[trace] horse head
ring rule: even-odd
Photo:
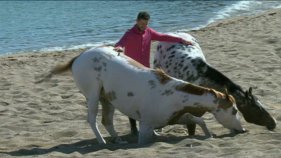
[[[243,133],[246,131],[242,126],[239,117],[238,111],[237,109],[235,100],[233,96],[229,95],[227,91],[223,94],[224,93],[217,93],[218,103],[218,107],[212,112],[214,115],[217,121],[222,124],[225,128],[227,128],[236,133]]]
[[[252,94],[252,88],[250,87],[248,91],[243,92],[244,97],[241,98],[241,102],[238,107],[239,111],[240,110],[244,117],[247,122],[252,123],[263,126],[266,126],[268,130],[273,130],[276,126],[276,121],[263,106],[262,104],[256,96]]]

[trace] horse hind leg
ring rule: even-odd
[[[138,132],[136,120],[135,120],[131,118],[129,118],[130,125],[131,129],[131,135],[137,136],[138,134]]]
[[[186,124],[186,126],[188,130],[188,134],[191,136],[195,135],[196,125],[196,123],[195,123],[189,122],[191,123]]]
[[[100,91],[99,90],[95,90],[97,91],[90,93],[92,94],[87,97],[88,114],[88,121],[92,129],[95,134],[97,139],[100,144],[106,144],[106,142],[102,136],[98,128],[98,126],[96,122],[98,110],[98,106],[99,100]]]
[[[114,111],[115,109],[110,103],[103,95],[100,99],[100,100],[102,107],[102,123],[108,132],[113,138],[113,142],[119,144],[124,144],[128,143],[126,141],[122,141],[120,137],[119,137],[117,132],[116,132],[114,128],[113,121]]]

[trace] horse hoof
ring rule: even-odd
[[[114,139],[113,143],[116,144],[128,144],[128,142],[127,141],[123,141],[120,137],[118,137]]]
[[[215,137],[211,134],[207,135],[206,136],[207,140],[208,138],[212,138]]]
[[[243,128],[240,132],[240,130],[234,130],[236,129],[231,130],[231,133],[236,134],[242,134],[248,132],[248,131]]]
[[[121,141],[123,140],[116,142],[116,144],[124,145],[129,143],[126,141]]]
[[[160,136],[160,135],[155,129],[153,132],[153,136]]]
[[[134,136],[138,136],[139,132],[138,132],[137,128],[131,128],[131,135]]]
[[[98,143],[101,145],[105,145],[106,143],[106,141],[103,141]]]

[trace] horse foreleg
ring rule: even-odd
[[[188,130],[188,134],[191,136],[195,135],[196,125],[196,123],[195,123],[189,122],[191,123],[186,124],[186,126]]]
[[[152,142],[153,132],[154,128],[146,123],[142,121],[140,121],[140,126],[139,133],[138,142],[141,146],[142,145]]]
[[[185,113],[187,114],[182,115],[176,123],[186,125],[198,124],[202,129],[205,135],[205,136],[210,137],[212,137],[212,135],[208,129],[204,120],[202,119],[204,118],[198,117],[197,117],[189,113]]]
[[[139,133],[137,127],[136,122],[137,121],[131,118],[129,118],[130,125],[131,129],[131,135],[136,136],[138,136]],[[158,128],[160,129],[155,129],[153,133],[155,136],[159,136],[161,135],[157,132],[162,132],[162,128]]]

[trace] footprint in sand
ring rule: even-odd
[[[7,106],[11,104],[9,103],[4,101],[0,101],[0,105],[3,106]]]
[[[274,44],[279,42],[279,39],[277,38],[271,38],[264,40],[269,44]]]
[[[10,90],[10,88],[12,85],[13,84],[6,82],[8,81],[3,80],[5,81],[1,80],[0,79],[0,83],[4,83],[0,85],[0,90]]]
[[[189,147],[190,147],[190,148],[202,145],[202,144],[198,142],[193,142],[195,143],[189,143],[184,146]]]
[[[281,48],[276,48],[275,51],[277,52],[275,52],[281,59]]]
[[[64,130],[66,131],[62,131],[54,133],[53,137],[57,139],[59,138],[66,137],[72,137],[78,134],[78,133],[74,131],[70,131]]]

